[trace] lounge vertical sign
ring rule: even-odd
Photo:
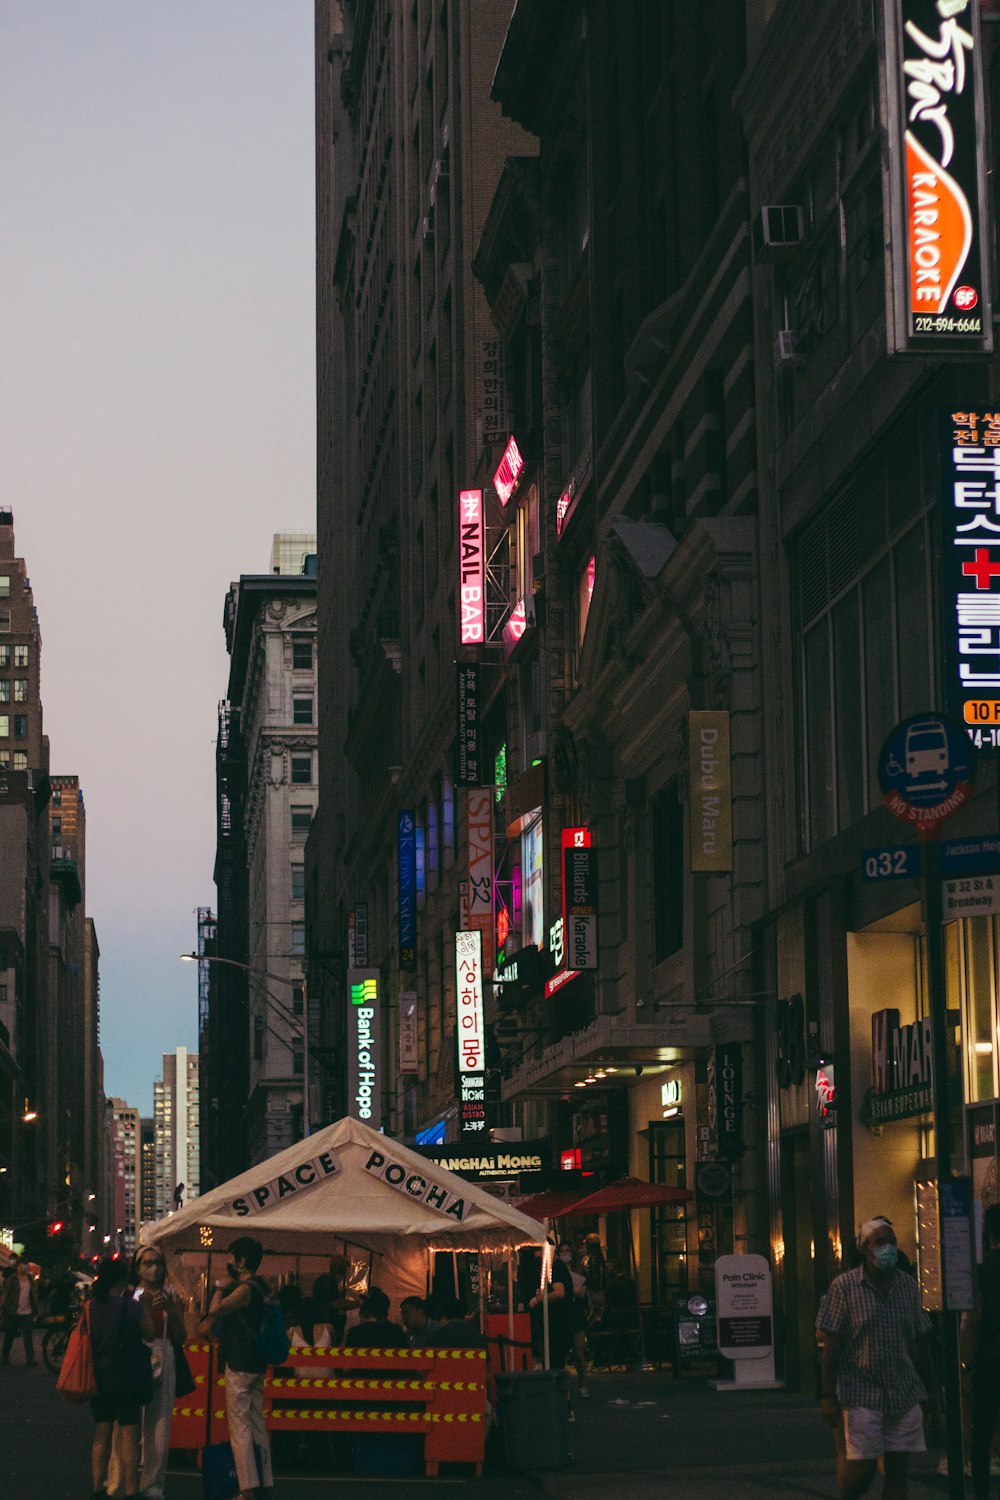
[[[892,297],[888,299],[891,347],[897,352],[991,352],[993,341],[987,246],[981,43],[976,0],[884,0],[884,57],[889,133],[888,163],[892,229],[891,240]]]
[[[727,872],[733,869],[732,800],[729,714],[725,711],[692,711],[688,713],[690,785],[690,851],[691,869],[695,872]]]

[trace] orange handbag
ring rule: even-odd
[[[70,1334],[65,1354],[55,1388],[66,1400],[77,1403],[87,1402],[97,1394],[97,1389],[90,1324],[90,1309],[88,1304]]]

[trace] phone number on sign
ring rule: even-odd
[[[938,333],[942,332],[953,333],[982,334],[983,327],[981,318],[959,318],[942,315],[933,316],[927,315],[915,315],[914,320],[914,333]]]

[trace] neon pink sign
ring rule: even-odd
[[[461,491],[459,498],[460,614],[460,640],[463,645],[479,645],[485,642],[485,543],[483,498],[481,490]]]
[[[495,490],[502,505],[506,506],[511,497],[524,466],[524,461],[514,437],[511,435],[493,480]]]

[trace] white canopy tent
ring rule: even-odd
[[[545,1235],[537,1221],[354,1118],[346,1118],[310,1136],[142,1230],[142,1243],[160,1245],[168,1255],[171,1272],[190,1285],[200,1278],[204,1295],[211,1277],[211,1258],[224,1256],[229,1244],[239,1236],[250,1235],[264,1246],[263,1276],[320,1274],[333,1255],[346,1254],[353,1265],[356,1282],[378,1285],[396,1302],[406,1295],[424,1295],[429,1285],[434,1251],[480,1251],[507,1261],[520,1246],[542,1244]]]

